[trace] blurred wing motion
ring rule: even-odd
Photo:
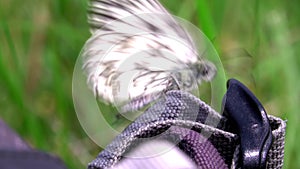
[[[157,0],[92,0],[90,3],[88,19],[91,27],[92,36],[85,45],[82,54],[84,63],[83,68],[88,76],[88,83],[97,97],[108,103],[126,105],[124,111],[136,110],[141,108],[158,98],[168,90],[174,89],[189,90],[194,82],[192,77],[196,76],[198,82],[202,80],[211,80],[215,73],[215,68],[212,64],[205,61],[198,55],[192,40],[187,33],[165,9]]]

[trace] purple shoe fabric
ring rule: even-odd
[[[188,168],[193,169],[197,168],[208,169],[228,169],[228,168],[223,158],[219,153],[217,149],[211,144],[211,142],[200,133],[187,128],[180,127],[176,126],[172,126],[165,135],[158,140],[147,141],[139,143],[141,144],[130,150],[130,154],[121,159],[113,168],[118,169],[155,169],[168,168],[177,169]],[[182,140],[175,144],[171,144],[171,142],[178,139]],[[165,144],[168,142],[169,146]]]
[[[225,162],[223,158],[218,151],[207,138],[204,137],[201,133],[194,131],[190,129],[179,127],[171,127],[170,130],[170,135],[178,135],[181,139],[182,140],[178,143],[178,147],[190,157],[196,164],[198,168],[217,169],[227,169],[228,167]]]
[[[139,145],[147,144],[147,141],[160,140],[170,142],[183,152],[196,167],[191,168],[215,169],[214,168],[242,168],[240,149],[240,139],[238,133],[232,133],[227,131],[228,128],[232,127],[228,120],[215,111],[202,101],[190,94],[180,91],[170,91],[166,93],[165,97],[158,101],[148,109],[112,141],[93,161],[88,164],[88,169],[100,169],[113,168],[120,165],[122,169],[131,166],[141,166],[147,169],[158,167],[161,168],[169,168],[164,158],[158,158],[153,161],[140,160],[138,164],[136,162],[128,161],[127,155],[139,148]],[[282,168],[283,164],[284,149],[285,121],[272,116],[268,116],[270,120],[270,125],[273,138],[273,142],[270,150],[268,154],[267,165],[266,169]],[[170,157],[170,161],[175,163],[180,162],[179,155],[175,159]]]
[[[189,156],[199,168],[229,168],[234,160],[234,153],[238,144],[238,140],[236,135],[217,128],[218,124],[222,124],[226,122],[220,115],[202,101],[190,94],[179,91],[169,91],[164,99],[160,100],[150,108],[130,125],[119,135],[115,139],[112,143],[107,146],[106,149],[101,152],[96,159],[89,164],[88,168],[92,169],[113,168],[117,163],[125,158],[127,153],[133,150],[138,145],[143,143],[146,139],[167,140],[175,144],[185,153]],[[199,117],[207,117],[208,121]],[[215,124],[215,127],[211,127],[211,124]]]

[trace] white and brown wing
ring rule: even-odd
[[[205,61],[198,55],[192,40],[187,33],[157,0],[92,0],[90,3],[88,19],[91,26],[92,35],[84,47],[82,54],[84,65],[83,67],[88,77],[88,82],[96,96],[108,103],[122,102],[131,103],[127,105],[138,104],[134,107],[143,107],[143,103],[147,104],[151,101],[151,97],[158,96],[162,93],[171,88],[180,87],[174,74],[174,71],[186,70],[190,65]]]

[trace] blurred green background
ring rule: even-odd
[[[79,53],[84,43],[90,36],[86,19],[87,0],[29,0],[25,1],[17,0],[2,0],[0,6],[0,116],[26,140],[34,147],[57,154],[65,161],[70,169],[85,168],[87,163],[95,157],[100,150],[88,137],[82,129],[76,117],[72,99],[72,75],[74,66]],[[288,120],[285,155],[285,168],[300,168],[300,144],[296,143],[300,140],[299,128],[300,113],[298,106],[300,91],[299,85],[300,61],[300,1],[284,1],[280,0],[266,1],[205,0],[194,1],[190,0],[160,0],[173,14],[183,18],[193,23],[202,29],[205,34],[211,39],[218,51],[228,77],[235,77],[247,85],[257,96],[262,102],[268,113]]]

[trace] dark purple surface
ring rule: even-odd
[[[6,125],[6,123],[0,119],[0,150],[28,150],[32,149],[28,146],[28,144],[23,141],[15,132]]]
[[[0,119],[0,169],[67,169],[63,163],[59,158],[49,154],[43,152],[37,151],[33,149],[25,142],[11,129]]]

